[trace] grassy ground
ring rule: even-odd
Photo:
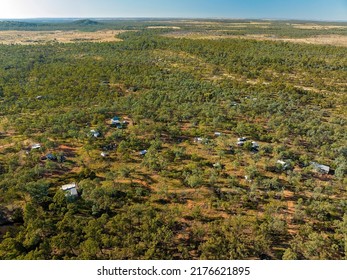
[[[116,42],[121,40],[117,38],[117,35],[125,31],[109,30],[105,30],[92,32],[70,31],[15,31],[12,30],[8,31],[0,31],[0,43],[9,45],[13,44],[30,45],[34,44],[57,43],[64,43],[87,42]]]

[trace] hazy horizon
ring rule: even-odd
[[[347,20],[331,20],[313,19],[291,18],[253,18],[219,17],[158,17],[100,17],[84,17],[73,16],[69,17],[39,17],[17,18],[0,18],[0,21],[33,21],[37,20],[42,21],[44,20],[49,21],[58,21],[81,20],[86,19],[93,20],[151,20],[190,20],[188,19],[197,20],[201,20],[205,19],[212,20],[249,20],[272,21],[291,21],[324,22],[338,22],[347,23]]]
[[[298,20],[314,21],[343,22],[347,21],[347,0],[308,0],[304,1],[296,0],[289,1],[269,0],[260,1],[254,0],[177,0],[173,1],[167,0],[149,0],[145,1],[137,0],[128,1],[122,0],[77,0],[73,1],[69,0],[1,0],[0,9],[0,19],[22,20],[27,19],[50,19],[93,18],[113,19],[130,18],[175,18],[190,19],[194,18],[229,19]]]

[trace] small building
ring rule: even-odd
[[[37,143],[32,145],[31,145],[30,149],[31,147],[31,150],[40,149],[42,147],[41,144]]]
[[[72,184],[67,184],[62,186],[61,189],[62,190],[65,192],[65,196],[68,197],[77,197],[78,195],[77,188],[77,184],[75,183],[70,183]]]
[[[244,177],[247,182],[251,183],[252,181],[250,178],[250,176],[246,175]]]
[[[143,156],[147,154],[147,150],[143,150],[138,153],[142,156]]]
[[[123,128],[123,124],[122,123],[121,123],[114,124],[115,127],[119,129],[122,129]]]
[[[209,140],[208,138],[199,137],[195,137],[194,140],[195,144],[196,143],[208,144]]]
[[[107,152],[101,152],[101,154],[100,155],[105,158],[106,157],[110,156],[109,155]]]
[[[259,148],[259,144],[256,142],[252,141],[252,149],[257,151]]]
[[[213,164],[213,167],[217,169],[224,169],[225,165],[220,163],[221,162],[217,162]]]
[[[239,146],[243,146],[244,144],[247,140],[247,138],[245,137],[241,137],[237,139],[237,145]]]
[[[96,138],[100,137],[101,135],[101,133],[95,130],[90,130],[91,135]]]
[[[123,125],[126,125],[125,122],[121,122],[119,117],[117,116],[116,116],[112,118],[111,121],[111,126],[114,126],[119,129],[123,128]]]
[[[46,157],[45,155],[46,159],[53,161],[56,161],[57,159],[57,157],[51,153],[47,154]]]
[[[203,138],[199,137],[195,137],[194,140],[195,143],[201,143],[201,142]]]
[[[117,116],[113,117],[111,120],[111,124],[114,125],[120,123],[121,123],[120,120],[121,119]]]
[[[237,141],[237,146],[243,146],[245,142],[243,141]]]
[[[323,174],[329,174],[330,170],[330,167],[325,165],[320,164],[315,162],[311,162],[311,166],[313,167],[315,171],[320,173]]]
[[[222,133],[220,132],[214,132],[214,136],[218,137],[222,135]]]
[[[259,148],[259,144],[257,142],[253,141],[252,142],[252,148]]]
[[[277,161],[276,163],[281,166],[282,170],[286,170],[290,168],[290,164],[289,163],[282,160],[277,160]]]

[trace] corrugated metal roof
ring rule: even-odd
[[[62,186],[61,189],[64,191],[72,189],[77,187],[76,183],[70,183],[72,184],[67,184]]]

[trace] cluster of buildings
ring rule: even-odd
[[[78,197],[78,187],[77,183],[72,183],[61,186],[61,190],[64,192],[66,197],[70,198],[74,198]],[[317,172],[324,174],[330,174],[331,168],[328,166],[314,162],[309,163],[313,169]],[[121,121],[120,117],[114,116],[110,121],[111,126],[121,129],[129,123],[126,121]],[[282,160],[277,160],[276,164],[284,171],[292,168],[292,164],[288,161]],[[250,140],[245,137],[237,138],[236,145],[240,147],[244,146],[247,142],[248,144]],[[194,140],[195,143],[208,144],[210,139],[204,137],[195,137]],[[258,152],[260,147],[258,143],[254,141],[251,141],[251,145],[250,147],[253,152]],[[101,137],[101,133],[98,131],[93,129],[89,131],[91,136],[97,138]],[[46,159],[54,161],[57,160],[57,156],[51,153],[49,153],[43,157]],[[42,144],[37,143],[30,145],[30,150],[37,150],[42,148]],[[108,149],[104,149],[101,153],[101,157],[105,158],[109,156]],[[213,164],[213,167],[218,168],[224,168],[220,162]],[[147,154],[147,150],[142,150],[138,152],[140,156],[144,156]],[[215,132],[214,135],[216,138],[222,136],[222,132]],[[246,176],[245,179],[248,181],[252,181]],[[114,148],[113,146],[109,149]]]

